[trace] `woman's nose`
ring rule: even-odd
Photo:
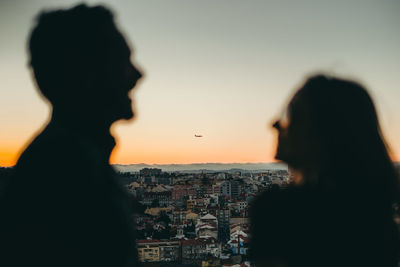
[[[279,120],[275,121],[272,125],[272,127],[278,130],[278,132],[281,128],[280,125],[280,121]]]

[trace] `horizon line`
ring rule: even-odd
[[[202,162],[182,163],[143,163],[145,162],[137,163],[113,163],[109,165],[185,165],[204,164],[262,164],[277,163],[281,163],[286,164],[286,163],[279,161],[270,161],[268,162]]]
[[[120,165],[124,166],[133,165],[185,165],[204,164],[262,164],[277,163],[281,163],[286,164],[286,163],[278,161],[271,161],[269,162],[202,162],[182,163],[143,163],[145,162],[137,163],[110,163],[110,165]],[[5,168],[14,167],[17,165],[15,164],[13,165],[8,166],[6,165],[0,165],[0,167]]]
[[[287,166],[287,163],[280,161],[271,161],[269,162],[208,162],[180,163],[130,163],[110,163],[110,165],[119,165],[123,166],[136,165],[197,165],[216,164],[286,164]],[[16,164],[11,166],[4,165],[0,165],[0,168],[11,168],[16,166]],[[400,160],[396,160],[391,162],[395,164],[400,164]]]

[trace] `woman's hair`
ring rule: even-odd
[[[289,114],[296,115],[294,109],[295,99],[301,99],[306,106],[309,114],[311,140],[315,155],[316,163],[318,167],[318,182],[321,187],[334,184],[335,190],[369,196],[373,199],[383,199],[386,204],[394,202],[397,197],[398,189],[397,175],[389,155],[388,150],[381,132],[375,108],[372,100],[365,88],[356,82],[321,75],[317,75],[309,78],[296,94],[289,106]]]

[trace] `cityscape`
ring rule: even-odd
[[[250,266],[248,259],[249,225],[248,214],[251,203],[255,196],[261,192],[275,188],[284,187],[289,184],[290,176],[287,170],[270,170],[259,172],[232,169],[227,171],[191,173],[171,172],[165,172],[157,168],[143,168],[139,172],[127,173],[119,173],[122,181],[127,188],[143,206],[143,214],[136,215],[137,233],[137,248],[140,261],[146,263],[155,262],[169,264],[188,264],[188,266]]]

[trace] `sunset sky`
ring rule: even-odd
[[[400,1],[339,0],[333,1],[300,1],[178,0],[149,0],[143,1],[85,1],[90,4],[105,3],[116,13],[117,22],[134,49],[133,60],[145,72],[145,77],[133,93],[137,118],[133,121],[114,124],[112,131],[119,141],[112,157],[112,163],[160,163],[241,162],[273,162],[276,136],[270,126],[271,122],[281,111],[294,91],[304,80],[306,76],[320,71],[359,81],[368,88],[376,103],[384,133],[390,145],[395,161],[400,159]],[[10,166],[15,164],[19,154],[38,130],[45,124],[49,117],[50,107],[40,96],[34,85],[27,63],[26,42],[35,16],[40,10],[58,7],[70,7],[80,1],[37,0],[33,1],[1,0],[0,5],[0,124],[0,166]],[[202,134],[203,138],[195,138],[194,134]]]

